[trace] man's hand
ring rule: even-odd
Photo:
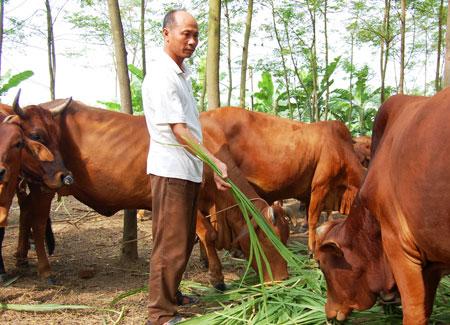
[[[214,180],[216,184],[218,190],[224,191],[231,188],[231,185],[224,180],[229,177],[228,176],[227,171],[227,166],[223,162],[216,158],[214,158],[214,162],[222,174],[221,178],[218,174],[214,173]]]

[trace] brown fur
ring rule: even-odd
[[[441,277],[450,271],[450,242],[448,236],[450,232],[450,202],[444,197],[450,190],[450,153],[445,149],[450,133],[448,126],[450,107],[450,88],[446,88],[431,98],[399,95],[391,97],[381,107],[376,118],[373,131],[371,163],[360,194],[363,207],[353,206],[350,217],[340,226],[330,225],[318,242],[318,258],[327,280],[328,296],[326,311],[329,318],[345,318],[352,308],[365,309],[371,307],[380,291],[392,289],[394,277],[402,299],[403,324],[427,324],[431,312],[437,286]],[[361,228],[355,226],[362,217],[366,221]],[[365,206],[373,216],[365,216]],[[364,262],[364,256],[376,256]],[[377,232],[381,233],[374,238],[369,234]],[[342,267],[343,263],[347,266],[347,272]]]
[[[363,170],[352,147],[351,134],[341,122],[332,121],[307,124],[233,107],[228,107],[201,113],[201,121],[204,128],[215,141],[227,147],[234,161],[259,195],[270,203],[280,199],[295,198],[307,203],[309,223],[309,248],[314,248],[315,230],[321,211],[326,210],[333,211],[337,205],[342,213],[347,213],[361,183]]]

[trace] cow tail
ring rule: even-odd
[[[45,240],[47,248],[48,253],[49,255],[53,255],[55,248],[55,240],[51,224],[51,219],[49,218],[48,217],[46,225]]]

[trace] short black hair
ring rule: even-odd
[[[175,9],[171,10],[164,16],[163,23],[163,29],[172,26],[175,22],[175,14],[178,12],[182,11],[187,12],[187,10],[182,8],[180,9]]]

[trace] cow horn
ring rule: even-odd
[[[17,118],[17,115],[10,115],[6,116],[2,123],[10,123],[14,120],[13,119]]]
[[[66,109],[69,104],[71,103],[72,99],[72,97],[70,97],[61,104],[55,107],[50,109],[51,114],[54,116],[58,115],[59,114]]]
[[[275,214],[273,208],[270,206],[268,210],[269,217],[272,224],[275,224],[276,220],[275,219]]]
[[[24,110],[20,107],[19,102],[20,95],[21,93],[21,89],[19,89],[14,99],[13,104],[13,110],[16,114],[22,118],[25,118],[25,114]]]

